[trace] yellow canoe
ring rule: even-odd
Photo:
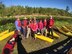
[[[65,25],[65,27],[67,27],[71,32],[72,30],[72,25]]]
[[[48,37],[41,35],[35,34],[35,38],[38,38],[45,41],[52,43],[54,40]]]
[[[60,36],[53,31],[53,36],[56,38],[60,38]],[[47,33],[48,33],[48,32],[47,31]],[[51,34],[51,33],[50,32],[50,34]]]
[[[60,36],[54,32],[53,31],[53,36],[57,38],[60,38]]]
[[[61,28],[57,27],[57,28],[59,31],[60,32],[67,36],[72,37],[72,33],[68,31],[64,30],[64,28]]]
[[[66,32],[70,32],[70,31],[66,26],[62,26],[63,30],[68,31]]]
[[[4,32],[0,33],[0,37],[1,36],[9,32],[9,30],[5,30]]]
[[[72,33],[71,32],[67,32],[66,35],[72,36]]]
[[[66,26],[62,26],[63,29],[69,32],[72,32],[70,27],[70,30],[68,26],[68,29]]]
[[[1,41],[7,38],[8,37],[13,35],[14,33],[14,31],[12,31],[0,37],[0,41]]]

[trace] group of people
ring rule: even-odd
[[[46,17],[44,20],[40,19],[41,20],[36,20],[36,17],[32,18],[34,19],[29,19],[29,21],[26,17],[21,21],[17,16],[16,22],[15,20],[15,25],[16,29],[18,32],[19,33],[20,33],[24,36],[22,37],[28,38],[30,36],[34,38],[35,36],[35,34],[40,34],[45,36],[51,36],[52,39],[53,37],[53,29],[52,29],[54,24],[54,20],[52,16],[49,17],[51,18],[47,20]],[[49,35],[47,35],[47,34],[48,34]]]

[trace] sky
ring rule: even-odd
[[[4,2],[2,3],[6,5],[7,6],[17,5],[15,6],[19,5],[24,6],[37,7],[48,7],[53,8],[64,9],[65,10],[67,5],[68,6],[69,6],[71,12],[72,10],[72,0],[0,0],[0,1]]]

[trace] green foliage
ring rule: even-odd
[[[0,18],[0,25],[4,25],[8,23],[15,23],[13,22],[17,19],[15,18]]]
[[[0,32],[3,31],[8,30],[12,31],[15,30],[15,26],[14,23],[8,23],[4,25],[1,25],[0,28]]]
[[[21,15],[33,15],[31,14],[37,15],[35,14],[39,15],[43,14],[41,15],[50,15],[63,16],[72,16],[72,14],[67,11],[69,11],[69,7],[67,5],[66,10],[54,8],[48,8],[38,7],[34,7],[24,6],[26,7],[20,6],[21,5],[16,6],[4,7],[6,6],[2,3],[0,3],[0,16],[3,16],[1,17],[5,16],[10,17],[10,16]]]
[[[0,4],[0,16],[3,16],[4,11],[5,7],[5,6],[1,1]]]

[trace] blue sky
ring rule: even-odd
[[[68,6],[69,6],[71,12],[72,10],[72,3],[71,5],[72,1],[72,0],[0,0],[1,1],[7,6],[18,5],[24,6],[37,7],[47,7],[54,8],[65,9],[67,5]]]

